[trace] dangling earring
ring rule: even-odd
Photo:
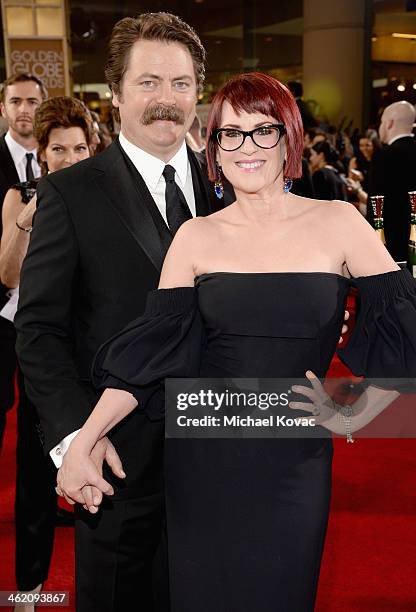
[[[288,193],[291,189],[293,185],[293,180],[287,177],[284,177],[284,184],[283,189],[284,193]]]
[[[217,178],[214,184],[214,188],[215,194],[218,199],[222,199],[224,194],[224,190],[223,185],[221,179],[221,166],[216,161],[217,177]]]

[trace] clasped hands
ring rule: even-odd
[[[103,464],[105,460],[115,476],[121,479],[126,477],[119,455],[108,437],[98,440],[92,449],[83,442],[82,434],[78,433],[72,441],[63,458],[62,466],[58,469],[56,492],[72,505],[78,503],[91,513],[97,513],[104,494],[110,496],[114,494],[114,489],[103,477]],[[313,388],[299,386],[292,389],[304,395],[314,403],[291,402],[289,407],[310,412],[317,417],[316,421],[321,423],[329,419],[333,414],[333,403],[325,391],[319,380],[312,372],[308,371],[306,375]]]
[[[106,436],[96,443],[91,451],[85,446],[78,434],[71,443],[63,459],[62,466],[58,471],[56,493],[65,498],[69,504],[79,503],[91,513],[97,513],[104,495],[114,495],[114,488],[102,476],[103,463],[105,460],[115,476],[121,479],[125,477],[121,461],[113,445]],[[313,403],[305,402],[292,402],[289,405],[291,409],[308,411],[316,417],[315,422],[327,425],[334,414],[334,404],[317,377],[312,372],[308,371],[305,375],[313,387],[294,386],[293,390],[307,397]],[[333,429],[330,425],[327,429]]]
[[[86,510],[96,514],[103,499],[103,494],[110,496],[114,494],[113,486],[104,479],[102,473],[103,464],[105,460],[115,476],[121,479],[126,478],[121,461],[113,445],[107,437],[98,440],[92,449],[85,443],[80,432],[73,440],[64,456],[62,466],[58,471],[56,493],[65,498],[69,504],[81,503]],[[305,387],[300,387],[296,390],[312,400],[312,404],[296,402],[291,402],[291,408],[295,409],[308,410],[315,416],[320,416],[317,420],[321,423],[330,419],[334,412],[334,405],[318,380],[312,372],[307,372],[307,377],[312,384],[312,389]],[[345,333],[348,327],[344,324],[341,333]],[[349,315],[346,310],[344,320],[348,320]],[[341,337],[339,342],[343,342]]]
[[[120,458],[111,441],[106,437],[99,439],[91,451],[83,443],[79,433],[71,443],[63,458],[62,464],[57,474],[57,485],[56,490],[57,494],[65,498],[68,503],[72,505],[76,502],[82,504],[85,509],[92,513],[96,513],[103,499],[103,494],[112,496],[115,490],[102,476],[103,463],[105,460],[115,476],[122,479],[126,476],[124,472]]]

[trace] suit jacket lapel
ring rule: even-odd
[[[104,198],[115,210],[126,228],[149,258],[159,272],[172,238],[170,232],[161,216],[149,191],[141,176],[136,169],[132,172],[118,142],[116,140],[107,150],[96,158],[95,165],[97,172],[95,180],[102,192]],[[213,187],[207,178],[204,156],[199,159],[192,150],[188,148],[188,155],[191,168],[197,216],[204,216],[213,212],[234,201],[234,195],[232,189],[225,189],[223,200],[218,200],[215,195]]]
[[[16,169],[13,159],[10,153],[9,149],[5,140],[5,134],[0,139],[0,156],[2,159],[2,170],[10,185],[19,182],[19,176]]]
[[[126,228],[146,254],[159,272],[161,268],[165,254],[165,249],[161,241],[161,237],[145,202],[146,197],[151,199],[150,205],[155,205],[142,179],[135,182],[116,140],[102,155],[97,157],[96,163],[97,175],[95,180],[102,192],[105,199],[115,210]]]
[[[140,201],[144,203],[149,213],[158,232],[162,246],[163,256],[164,257],[172,241],[173,237],[152,196],[143,178],[127,155],[122,150],[122,154],[133,180]]]

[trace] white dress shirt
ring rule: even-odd
[[[166,163],[141,149],[129,142],[121,132],[119,136],[120,145],[141,175],[149,190],[162,216],[167,224],[165,195],[166,183],[162,173],[167,164],[173,166],[175,169],[175,181],[182,191],[193,217],[196,216],[196,210],[192,178],[192,174],[185,141],[182,144],[178,152]]]
[[[26,181],[26,166],[27,162],[26,153],[33,153],[32,166],[34,177],[37,178],[41,176],[41,169],[37,161],[37,149],[29,150],[26,149],[20,144],[14,140],[9,131],[5,134],[5,141],[7,145],[16,168],[20,181],[22,182]]]
[[[192,216],[196,216],[196,209],[192,178],[192,174],[185,141],[183,143],[179,150],[167,164],[159,159],[139,148],[126,139],[124,135],[120,132],[119,137],[120,145],[134,165],[144,180],[163,218],[167,224],[166,206],[165,197],[166,182],[163,176],[163,172],[165,165],[169,164],[175,168],[175,181],[182,191],[192,214]],[[59,468],[62,464],[62,460],[64,455],[68,449],[70,444],[79,431],[77,430],[68,435],[56,446],[50,451],[50,455],[56,467]]]

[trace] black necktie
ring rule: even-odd
[[[166,165],[163,171],[163,175],[166,182],[165,201],[166,199],[166,214],[169,228],[173,236],[179,228],[184,222],[192,217],[191,213],[183,193],[175,181],[175,168],[169,165]]]
[[[26,153],[26,161],[27,159],[26,166],[26,181],[30,181],[34,179],[34,175],[32,165],[33,153]]]

